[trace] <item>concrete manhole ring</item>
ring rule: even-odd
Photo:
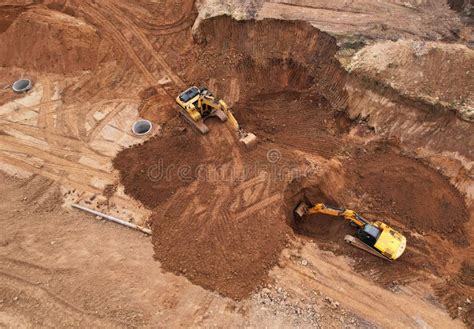
[[[16,81],[15,81],[12,86],[13,91],[17,93],[21,93],[29,91],[32,87],[32,83],[31,80],[27,79],[21,79]]]
[[[139,120],[135,122],[132,127],[132,132],[136,135],[140,136],[148,134],[152,129],[152,123],[148,120]]]

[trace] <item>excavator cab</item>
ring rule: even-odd
[[[381,231],[376,227],[370,224],[365,224],[363,227],[357,230],[356,235],[361,241],[370,246],[373,247],[377,241],[381,233]]]
[[[178,96],[180,101],[184,103],[187,103],[194,98],[195,98],[200,95],[200,91],[196,86],[195,88],[194,86],[189,88],[183,92]]]

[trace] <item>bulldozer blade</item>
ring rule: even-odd
[[[306,214],[307,213],[308,205],[303,201],[297,205],[293,211],[294,219],[298,221],[299,220],[303,218]]]
[[[242,143],[248,148],[252,147],[253,146],[257,143],[257,136],[252,133],[246,133],[245,136],[242,137],[238,140]]]

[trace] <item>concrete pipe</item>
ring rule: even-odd
[[[14,84],[12,86],[13,91],[17,93],[23,93],[28,91],[32,88],[32,84],[31,80],[27,79],[21,79],[14,82]]]
[[[132,131],[135,135],[139,135],[139,136],[148,134],[152,129],[152,123],[148,120],[139,120],[135,122],[132,127]]]

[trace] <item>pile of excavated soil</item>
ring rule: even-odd
[[[190,129],[182,130],[180,121],[175,120],[167,123],[164,135],[120,152],[114,160],[114,167],[119,170],[121,182],[125,187],[125,192],[154,210],[152,222],[155,256],[161,263],[163,268],[179,275],[184,275],[192,282],[235,299],[245,298],[259,286],[265,283],[268,271],[274,266],[291,233],[291,229],[286,223],[286,215],[282,206],[280,194],[284,189],[285,181],[275,177],[270,177],[272,169],[266,156],[268,149],[259,147],[252,150],[244,150],[236,146],[236,139],[228,138],[227,129],[221,122],[208,122],[212,130],[208,136],[202,136]],[[292,162],[301,161],[291,152],[283,148],[280,152],[282,159],[274,165],[275,172],[282,167],[288,168]],[[221,178],[212,176],[213,169],[235,174]],[[183,180],[181,168],[186,168],[187,179]],[[200,176],[205,170],[209,170],[210,176]],[[161,172],[165,175],[161,180],[156,178]],[[203,170],[194,175],[198,166]],[[163,164],[159,171],[156,164]]]
[[[239,192],[231,190],[230,186],[219,186],[201,182],[193,191],[175,199],[163,210],[154,214],[153,221],[153,240],[155,256],[161,263],[163,268],[179,275],[185,275],[191,282],[237,300],[247,297],[258,287],[265,283],[268,271],[277,263],[281,250],[286,246],[287,236],[291,231],[286,224],[281,208],[277,206],[270,210],[261,210],[243,218],[239,216],[245,208],[230,209],[235,199],[239,199]]]
[[[398,154],[384,147],[369,148],[356,153],[354,158],[346,163],[346,168],[351,168],[347,174],[352,184],[351,188],[355,190],[361,196],[365,194],[369,197],[374,210],[387,214],[412,230],[420,232],[435,232],[444,237],[462,245],[468,244],[464,228],[464,224],[469,220],[469,214],[462,195],[454,188],[444,176],[419,161]]]
[[[202,145],[202,139],[188,128],[179,126],[163,136],[149,140],[140,145],[136,145],[124,150],[116,156],[113,162],[114,167],[119,170],[121,183],[125,186],[125,192],[141,202],[147,207],[152,209],[176,193],[181,188],[187,186],[196,180],[199,166],[209,162],[206,152]]]
[[[36,71],[68,74],[72,72],[83,70],[90,70],[96,67],[104,58],[102,58],[111,45],[102,39],[93,27],[72,16],[39,7],[33,7],[27,10],[18,10],[10,9],[10,13],[5,21],[0,23],[0,33],[3,28],[5,32],[0,34],[0,66],[11,66]]]

